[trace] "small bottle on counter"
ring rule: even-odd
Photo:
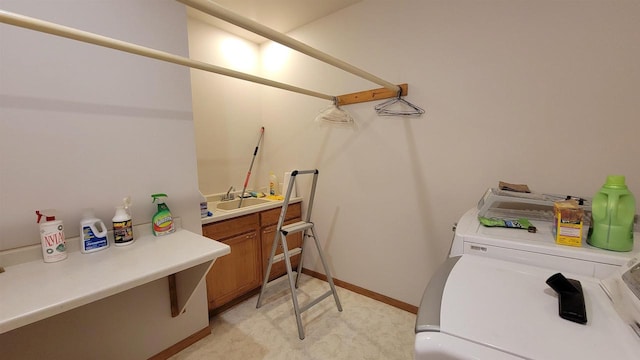
[[[268,191],[271,196],[279,195],[278,187],[279,185],[277,176],[272,172],[270,172],[269,179],[269,187]]]
[[[66,259],[67,257],[66,245],[64,233],[64,228],[62,220],[56,220],[56,211],[52,209],[47,209],[49,210],[36,211],[37,221],[39,224],[42,249],[44,263],[50,263],[60,261]],[[41,224],[42,217],[45,217],[45,222]]]
[[[80,223],[80,249],[82,253],[89,253],[105,249],[109,247],[109,242],[107,236],[107,229],[104,223],[99,219],[95,217],[92,209],[85,209],[83,212],[83,217]]]
[[[209,214],[211,214],[208,209],[208,203],[206,198],[200,191],[200,202],[201,218],[204,218],[212,215]]]
[[[123,198],[123,206],[116,207],[116,211],[112,220],[114,237],[114,244],[117,246],[123,246],[128,245],[134,242],[132,219],[129,209],[131,205],[130,197]]]
[[[151,196],[153,199],[153,203],[157,203],[157,211],[152,218],[152,229],[154,236],[160,236],[170,234],[176,231],[174,220],[169,208],[164,199],[168,197],[165,193],[151,194]]]

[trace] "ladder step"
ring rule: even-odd
[[[308,229],[314,226],[315,225],[311,222],[307,222],[302,221],[284,226],[281,229],[281,233],[286,236],[290,233],[294,233],[303,231]]]
[[[286,274],[284,274],[280,276],[267,281],[267,283],[264,283],[262,287],[269,288],[275,285],[280,282],[285,281],[282,279],[286,279],[287,278]],[[292,269],[292,274],[298,274],[298,272],[296,270]]]
[[[330,290],[328,291],[309,303],[304,306],[300,308],[299,313],[302,313],[318,303],[323,300],[334,293],[332,292],[334,291]]]
[[[302,252],[302,248],[298,247],[297,248],[291,249],[289,251],[289,257],[292,257]],[[283,254],[285,253],[281,253],[276,255],[273,257],[273,263],[275,263],[284,260],[285,255]]]

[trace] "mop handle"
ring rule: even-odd
[[[261,140],[262,140],[264,132],[264,127],[261,127],[260,134],[260,136],[257,143],[255,148],[250,166],[244,183],[243,190],[241,194],[241,199],[244,194],[246,190],[255,158],[257,154]],[[241,200],[239,205],[241,205]]]

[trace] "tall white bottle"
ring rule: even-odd
[[[129,209],[131,205],[131,201],[130,197],[123,198],[123,206],[116,207],[116,211],[112,220],[114,237],[114,244],[117,246],[123,246],[131,244],[134,242],[134,238],[132,222],[132,218]]]
[[[57,212],[53,209],[46,209],[48,210],[36,211],[37,221],[39,224],[42,249],[44,262],[49,263],[60,261],[67,258],[66,245],[64,234],[64,228],[62,220],[56,220],[55,213]],[[40,223],[43,217],[45,218],[45,223]]]

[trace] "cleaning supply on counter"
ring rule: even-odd
[[[200,191],[200,204],[201,218],[203,218],[214,215],[208,209],[208,204],[207,199]]]
[[[604,249],[618,251],[631,251],[633,248],[633,229],[635,213],[635,197],[630,191],[625,183],[625,177],[618,175],[612,175],[607,177],[606,182],[593,198],[592,203],[592,231],[587,241],[590,245]]]
[[[66,245],[64,233],[64,228],[62,220],[56,220],[56,212],[53,208],[41,211],[36,211],[37,219],[37,223],[39,223],[42,249],[44,262],[48,263],[60,261],[67,258]],[[40,223],[43,217],[45,218],[45,223]]]
[[[123,205],[116,207],[116,211],[114,217],[112,218],[112,222],[114,238],[114,244],[117,246],[123,246],[128,245],[134,242],[134,238],[132,222],[132,217],[130,212],[130,208],[132,204],[130,197],[125,197],[123,200]]]
[[[107,229],[103,221],[94,216],[93,209],[85,209],[83,212],[83,216],[80,222],[80,249],[82,253],[89,253],[105,249],[109,247],[109,242],[107,236]]]
[[[168,207],[165,203],[164,198],[168,197],[166,194],[161,193],[150,195],[153,199],[153,203],[157,203],[157,211],[154,215],[152,219],[152,226],[154,236],[159,236],[169,234],[175,232],[175,225],[170,211]]]
[[[582,243],[583,234],[585,230],[584,225],[584,211],[576,200],[572,199],[559,201],[554,202],[554,229],[555,239],[557,244],[581,247]]]
[[[269,181],[268,194],[272,196],[280,195],[279,194],[278,187],[279,185],[277,176],[275,175],[273,171],[270,171],[269,177]]]
[[[478,217],[479,222],[483,225],[489,227],[501,227],[519,229],[524,229],[531,233],[537,232],[537,228],[531,224],[526,218],[512,219],[489,218],[485,217]]]

